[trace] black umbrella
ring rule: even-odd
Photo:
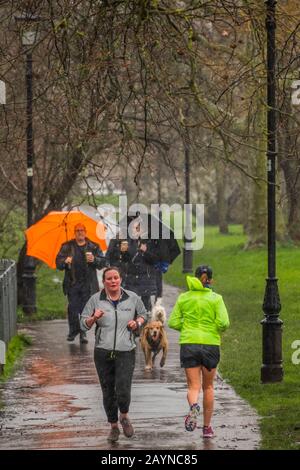
[[[122,231],[126,223],[129,236],[131,236],[134,228],[137,224],[140,224],[140,239],[148,239],[157,240],[157,248],[159,252],[161,261],[171,264],[177,257],[180,253],[180,249],[173,230],[156,216],[153,214],[136,212],[134,215],[127,215],[127,219],[118,221]]]

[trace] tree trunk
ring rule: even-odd
[[[297,152],[297,144],[298,132],[295,126],[295,121],[290,118],[292,112],[291,108],[290,97],[286,97],[283,109],[283,111],[280,116],[280,120],[278,142],[278,146],[279,150],[278,155],[278,160],[284,176],[285,182],[286,194],[288,202],[287,231],[290,237],[294,242],[299,243],[300,241],[300,205],[299,201],[300,191],[300,161]]]
[[[267,188],[266,179],[267,175],[266,168],[266,141],[263,130],[265,129],[265,111],[258,97],[257,100],[257,111],[254,123],[254,135],[256,135],[252,142],[254,148],[250,153],[250,173],[255,176],[255,180],[251,180],[250,185],[250,190],[249,213],[247,230],[248,240],[245,248],[253,248],[265,245],[267,237]]]
[[[128,208],[129,208],[131,204],[136,203],[138,198],[138,188],[133,181],[133,171],[131,167],[127,164],[125,162],[124,171],[124,175],[122,179],[122,185],[126,193],[127,198],[127,202]]]
[[[220,160],[216,165],[216,176],[217,198],[217,210],[218,216],[219,232],[222,234],[228,234],[228,201],[226,198],[227,176],[227,172],[226,165]]]
[[[287,227],[287,218],[284,214],[288,213],[289,202],[287,201],[286,192],[285,177],[284,173],[280,164],[280,155],[285,155],[285,139],[282,138],[283,134],[280,132],[278,132],[278,156],[277,181],[279,188],[276,195],[276,237],[278,241],[282,242],[286,242],[290,239]]]

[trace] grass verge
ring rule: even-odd
[[[230,315],[231,326],[224,335],[221,349],[222,355],[220,366],[221,373],[235,389],[239,395],[246,399],[257,411],[261,417],[262,449],[300,449],[300,384],[299,380],[300,366],[292,362],[293,349],[291,345],[296,340],[300,340],[300,324],[299,279],[300,249],[290,245],[278,247],[277,254],[277,270],[282,308],[280,316],[284,323],[283,334],[284,379],[281,384],[260,384],[260,371],[262,360],[262,327],[260,323],[264,316],[262,309],[267,269],[266,249],[243,251],[245,237],[240,226],[230,226],[230,235],[219,235],[217,227],[206,227],[204,246],[202,250],[194,253],[194,267],[200,264],[209,264],[214,268],[215,291],[222,294]],[[174,263],[164,278],[165,282],[185,288],[185,277],[182,273],[182,257],[180,256]]]
[[[40,264],[36,270],[37,278],[36,292],[37,304],[37,313],[33,314],[29,316],[24,314],[21,308],[18,308],[18,322],[24,322],[41,320],[66,319],[67,302],[62,290],[62,284],[64,273],[57,270],[51,269],[44,264]]]
[[[18,334],[12,338],[8,345],[6,356],[6,362],[4,366],[2,374],[0,376],[0,381],[4,381],[8,379],[12,374],[19,360],[22,356],[26,347],[28,347],[31,343],[31,338],[23,334]]]

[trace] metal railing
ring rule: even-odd
[[[0,262],[0,340],[4,342],[7,345],[10,339],[16,334],[17,312],[17,288],[16,265],[14,261],[6,259],[1,259]]]

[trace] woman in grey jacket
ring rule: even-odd
[[[118,409],[120,413],[120,422],[126,437],[132,437],[134,431],[128,416],[131,394],[131,385],[135,362],[135,340],[134,331],[137,331],[146,320],[147,313],[142,301],[135,293],[121,288],[121,277],[118,268],[110,267],[103,271],[103,281],[104,289],[92,296],[87,303],[81,315],[81,327],[83,331],[87,331],[96,323],[94,359],[103,395],[103,402],[108,421],[112,426],[107,440],[114,442],[118,440],[120,432],[118,425]]]

